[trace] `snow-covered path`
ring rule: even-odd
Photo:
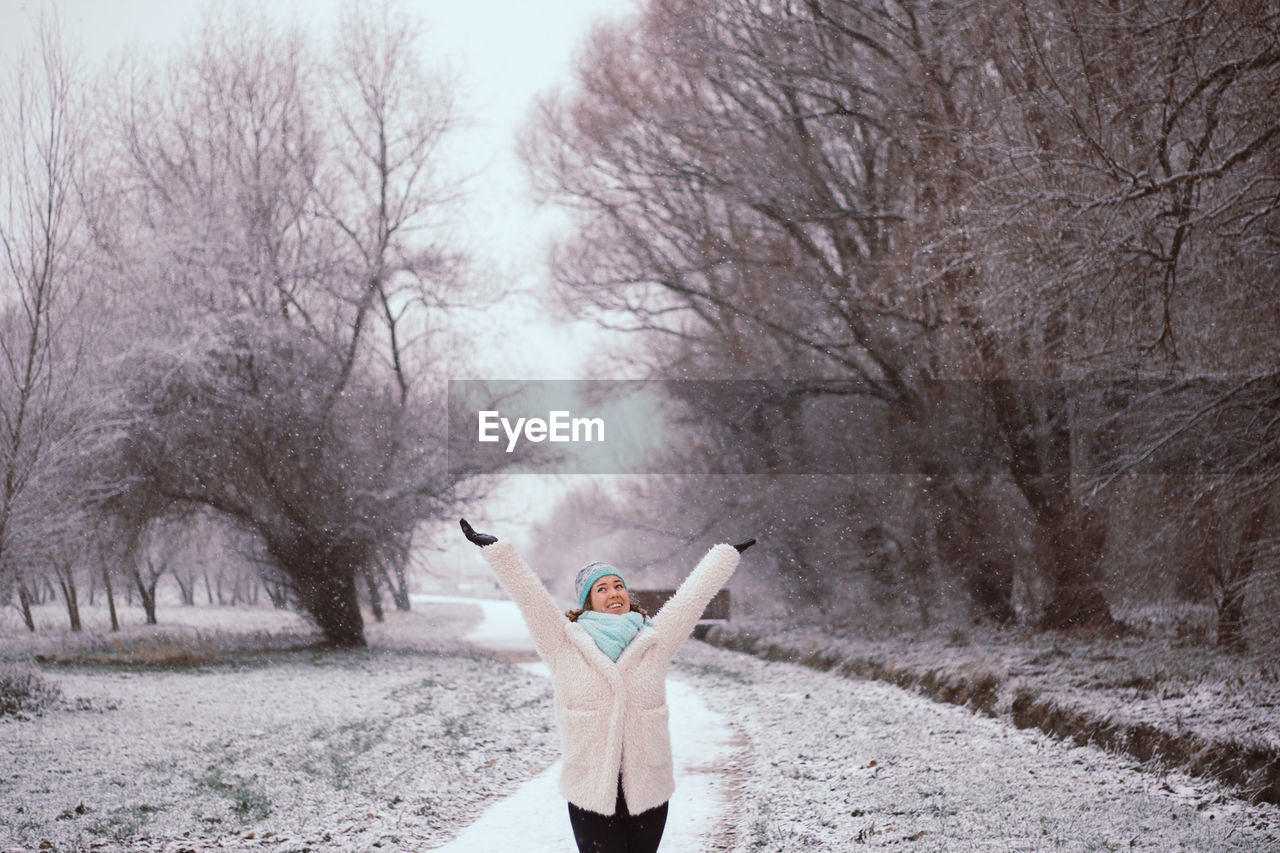
[[[724,769],[732,760],[731,735],[726,718],[712,711],[689,683],[674,675],[667,680],[677,792],[672,801],[662,847],[663,853],[704,853],[714,845],[710,839],[727,805]],[[441,850],[445,853],[505,853],[513,848],[513,840],[519,838],[519,849],[531,853],[573,853],[574,849],[565,803],[557,788],[561,765],[558,761],[492,806]],[[532,642],[514,602],[498,600],[455,599],[434,597],[425,600],[464,603],[481,607],[483,620],[464,637],[466,642],[497,656],[520,661],[528,671],[546,675],[545,665],[530,659],[536,658]]]

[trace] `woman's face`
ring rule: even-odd
[[[616,575],[606,575],[596,580],[592,586],[588,600],[589,609],[597,612],[617,614],[624,614],[630,611],[630,597],[625,585],[621,578]]]

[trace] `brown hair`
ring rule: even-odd
[[[589,599],[586,607],[579,609],[573,609],[565,611],[565,616],[572,622],[576,622],[581,615],[588,610],[592,610]],[[635,612],[640,613],[643,619],[647,620],[649,617],[648,612],[633,601],[630,606],[630,612]]]

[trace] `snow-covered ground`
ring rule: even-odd
[[[60,683],[67,703],[32,720],[0,719],[0,850],[73,850],[480,851],[494,849],[547,853],[572,850],[563,802],[555,791],[557,741],[547,681],[513,642],[501,659],[478,651],[492,627],[519,630],[503,607],[438,601],[370,628],[371,649],[355,653],[282,652],[177,670],[100,667],[43,668],[46,679]],[[1249,807],[1208,785],[1139,770],[1132,762],[886,686],[689,642],[673,667],[671,696],[680,774],[665,851],[839,851],[878,847],[938,851],[1119,850],[1280,851],[1280,814],[1274,807]],[[505,837],[507,846],[485,848],[482,839]],[[21,637],[0,632],[0,643],[12,648]]]
[[[1023,730],[953,705],[937,703],[887,684],[856,680],[794,664],[767,661],[697,643],[687,643],[679,658],[678,674],[697,683],[712,708],[724,714],[743,737],[733,799],[720,851],[827,851],[887,847],[929,851],[1280,850],[1280,809],[1248,806],[1210,784],[1197,784],[1178,774],[1159,776],[1139,770],[1135,763],[1091,747],[1075,747],[1034,730]]]
[[[550,764],[556,758],[557,740],[547,681],[514,665],[472,652],[457,639],[480,615],[476,608],[424,605],[412,614],[389,613],[387,624],[369,626],[370,649],[353,652],[298,651],[230,659],[210,665],[171,670],[92,666],[44,669],[45,678],[61,685],[66,704],[31,720],[0,719],[0,850],[97,850],[420,850],[440,846],[489,804]],[[243,617],[259,631],[270,610],[224,609],[224,627]],[[106,645],[107,638],[85,636],[72,642],[95,648]],[[164,626],[165,635],[185,640],[191,632]],[[4,635],[0,642],[29,643],[24,635]],[[288,614],[280,614],[276,626],[290,629]],[[198,609],[169,615],[199,619]]]

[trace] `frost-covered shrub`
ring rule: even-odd
[[[0,717],[13,716],[24,718],[32,714],[37,714],[61,700],[62,692],[58,685],[46,681],[34,670],[26,667],[9,664],[0,664]]]

